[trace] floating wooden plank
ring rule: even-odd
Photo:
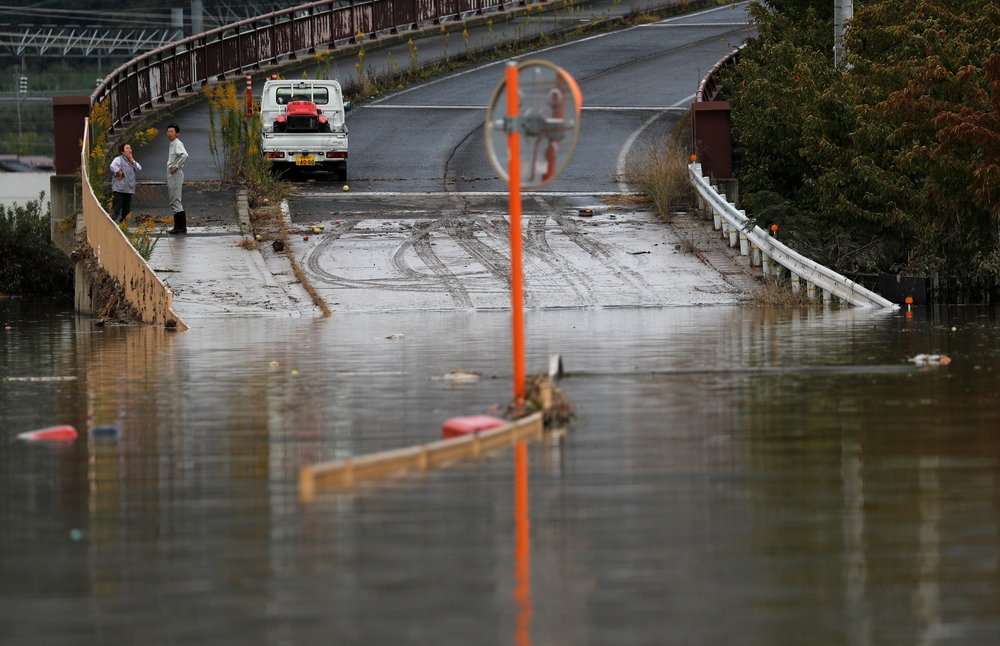
[[[351,487],[358,479],[374,479],[393,476],[412,469],[424,470],[445,465],[464,458],[477,457],[487,452],[512,446],[519,440],[542,435],[543,429],[543,414],[539,412],[499,427],[481,432],[426,444],[301,467],[299,474],[299,486],[300,500],[310,501],[318,488]]]

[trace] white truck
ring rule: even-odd
[[[322,168],[333,172],[341,182],[347,179],[348,133],[344,113],[350,109],[350,102],[344,103],[340,83],[330,80],[266,80],[260,102],[263,126],[262,139],[263,154],[271,160],[275,169],[279,171],[294,168]]]

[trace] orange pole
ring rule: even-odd
[[[517,646],[531,646],[530,629],[533,611],[530,578],[530,544],[528,502],[528,476],[527,443],[522,440],[515,445],[515,574],[516,584],[514,596],[518,609],[515,638]]]
[[[521,192],[520,143],[519,132],[513,131],[508,133],[509,165],[509,192],[511,271],[512,321],[514,388],[515,401],[519,403],[524,400],[526,384],[524,336],[523,290],[522,275]],[[507,117],[517,117],[519,113],[518,78],[518,69],[516,61],[509,61],[506,68]]]

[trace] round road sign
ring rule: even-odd
[[[521,184],[523,188],[538,188],[550,182],[564,169],[570,158],[578,137],[582,99],[579,88],[574,79],[560,67],[546,61],[532,60],[518,64],[517,86],[519,101],[518,115],[511,117],[507,112],[507,86],[506,79],[498,85],[490,102],[486,120],[486,145],[490,160],[495,170],[504,181],[509,182],[509,159],[508,134],[514,130],[521,135],[520,152]]]

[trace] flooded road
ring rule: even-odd
[[[738,306],[539,310],[527,312],[528,372],[541,370],[550,351],[562,353],[568,374],[560,385],[577,406],[578,420],[562,441],[529,444],[529,532],[516,538],[513,454],[509,449],[445,469],[298,502],[295,471],[304,464],[438,439],[441,421],[456,415],[481,413],[510,398],[509,312],[421,312],[335,315],[332,319],[208,319],[186,334],[146,328],[96,327],[64,305],[1,300],[0,377],[76,377],[72,380],[0,382],[0,641],[5,644],[918,644],[994,644],[1000,641],[1000,360],[999,310],[964,308],[905,314],[852,311],[770,311]],[[75,443],[61,447],[17,441],[17,432],[68,423],[83,431]],[[923,370],[905,360],[921,353],[947,353],[951,365]],[[455,385],[439,377],[456,368],[482,374],[478,382]],[[116,424],[121,436],[101,440],[84,431],[98,424]]]

